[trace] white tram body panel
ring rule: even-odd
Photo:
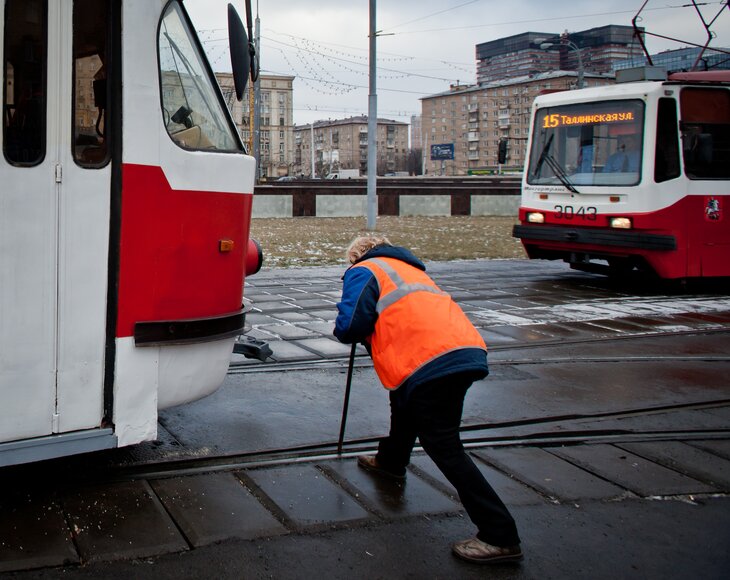
[[[223,383],[235,338],[243,328],[242,294],[248,248],[255,161],[245,152],[181,2],[171,0],[0,0],[0,51],[4,72],[2,155],[0,159],[0,465],[136,443],[156,437],[157,410],[206,396]]]

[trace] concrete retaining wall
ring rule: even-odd
[[[472,178],[433,179],[429,180],[420,178],[379,180],[377,185],[378,215],[423,216],[472,215],[479,216],[517,216],[520,198],[520,181],[513,178]],[[353,179],[346,182],[311,180],[257,186],[254,193],[252,218],[317,216],[322,217],[354,217],[367,215],[367,190],[366,181]]]

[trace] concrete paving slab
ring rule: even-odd
[[[511,447],[507,448],[491,448],[474,452],[478,458],[494,466],[513,477],[536,489],[545,495],[567,502],[592,499],[606,500],[620,497],[625,494],[624,490],[542,449],[535,447]]]
[[[494,302],[501,305],[519,309],[527,309],[535,307],[540,305],[539,303],[531,300],[531,297],[523,297],[517,296],[515,297],[505,297],[503,298],[495,297],[491,299]]]
[[[333,336],[333,331],[335,326],[333,321],[316,321],[314,322],[309,322],[301,323],[300,326],[307,329],[321,334],[327,336]]]
[[[620,448],[660,464],[691,477],[708,483],[721,492],[730,493],[730,460],[725,460],[716,456],[709,452],[678,441],[658,441],[656,442],[647,442],[627,443],[616,446]]]
[[[269,302],[254,302],[253,307],[255,312],[259,312],[273,314],[280,312],[299,310],[299,307],[294,305],[290,302],[280,301],[273,301]]]
[[[488,347],[491,346],[505,345],[518,343],[517,339],[511,336],[507,336],[494,331],[491,329],[485,329],[477,327],[478,331],[484,340]]]
[[[280,302],[286,299],[286,296],[278,293],[274,294],[268,292],[264,292],[254,293],[245,292],[246,298],[250,299],[254,306],[265,303],[270,302]]]
[[[102,487],[83,488],[65,495],[61,500],[68,515],[77,547],[84,561],[100,561],[150,557],[172,552],[188,550],[188,545],[146,481],[133,481],[106,485]]]
[[[196,547],[231,538],[248,539],[266,537],[287,533],[287,529],[275,519],[245,487],[233,473],[216,473],[205,475],[156,480],[149,482],[164,505],[191,544]]]
[[[256,326],[266,324],[273,324],[277,322],[277,319],[270,315],[252,311],[246,314],[246,325]]]
[[[305,527],[338,523],[363,521],[371,518],[370,514],[353,499],[350,495],[324,475],[316,466],[309,464],[295,464],[280,467],[256,469],[239,472],[239,476],[250,486],[261,500],[282,520],[288,522],[294,527]]]
[[[550,339],[550,335],[545,333],[536,331],[526,326],[517,326],[495,325],[490,327],[490,331],[511,337],[517,340],[517,341],[526,343],[544,341]]]
[[[621,449],[617,446],[605,444],[594,444],[559,448],[551,448],[549,451],[562,458],[566,459],[595,474],[619,485],[643,497],[670,495],[687,495],[720,491],[713,486],[689,477]]]
[[[326,358],[346,356],[351,352],[351,345],[341,343],[333,338],[326,338],[313,338],[298,340],[295,341],[296,344],[314,352],[322,357]]]
[[[273,352],[272,358],[277,361],[282,362],[296,360],[315,360],[319,358],[317,354],[305,349],[290,341],[272,341],[269,345]]]
[[[475,463],[487,480],[490,485],[497,493],[506,505],[532,505],[544,503],[545,499],[532,489],[477,459]],[[436,482],[453,497],[458,497],[455,489],[429,457],[425,455],[412,456],[411,466],[417,473],[422,474]]]
[[[62,566],[79,562],[79,557],[75,549],[60,505],[50,495],[40,491],[11,491],[3,490],[0,502],[0,572],[35,569],[43,567]]]
[[[466,310],[467,308],[471,309],[486,310],[491,311],[510,310],[512,306],[500,303],[494,300],[484,299],[470,299],[462,302],[459,305]]]
[[[286,324],[273,324],[269,325],[265,325],[258,327],[260,329],[286,340],[292,339],[312,337],[317,335],[313,332],[299,326],[300,325]]]
[[[400,482],[389,480],[368,472],[358,467],[355,458],[327,463],[321,466],[361,501],[365,502],[373,511],[384,517],[391,518],[404,517],[422,514],[446,513],[462,510],[462,506],[442,492],[430,485],[413,473],[408,474],[406,481]]]
[[[730,459],[730,440],[707,440],[703,441],[694,441],[688,442],[688,445],[705,450],[721,458]]]
[[[596,331],[595,327],[591,328],[587,328],[579,324],[566,322],[561,324],[537,324],[528,326],[532,330],[544,334],[549,337],[556,339],[577,339],[585,337],[589,334],[595,334]]]
[[[321,298],[307,298],[305,299],[299,298],[292,302],[302,309],[316,309],[335,308],[336,300],[329,300]]]
[[[271,320],[280,322],[282,321],[292,323],[307,323],[315,320],[313,317],[305,313],[298,311],[294,311],[290,312],[280,312],[270,315]]]
[[[307,313],[311,316],[325,320],[329,320],[334,321],[337,316],[337,312],[336,307],[333,306],[331,309],[318,309],[312,310],[308,309]]]

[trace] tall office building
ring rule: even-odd
[[[641,47],[632,26],[607,25],[584,31],[569,33],[528,32],[483,43],[476,46],[477,71],[477,83],[482,84],[506,79],[558,70],[577,71],[581,61],[585,72],[602,73],[611,73],[613,62],[641,54]],[[577,50],[569,45],[568,40],[580,50],[580,60]],[[548,49],[540,48],[547,43],[552,44]]]
[[[730,70],[730,49],[726,48],[713,49],[708,47],[704,52],[698,47],[685,47],[680,49],[670,50],[650,55],[653,66],[663,67],[668,73],[694,70]],[[613,62],[613,71],[644,66],[648,64],[646,57],[642,54],[633,58]]]

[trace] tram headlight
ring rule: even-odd
[[[618,229],[632,229],[632,222],[631,218],[623,217],[611,217],[610,220],[610,227]]]
[[[543,214],[539,212],[528,212],[526,216],[528,222],[533,223],[544,223],[545,219]]]

